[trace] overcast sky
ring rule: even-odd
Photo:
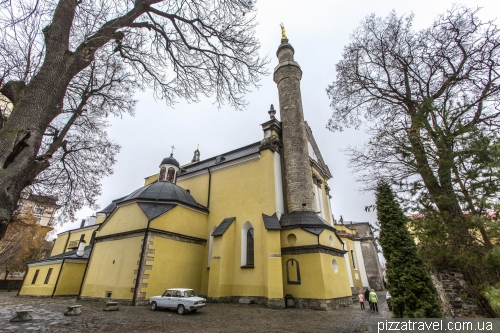
[[[333,133],[325,128],[331,112],[325,89],[335,79],[335,65],[341,58],[343,47],[349,43],[349,35],[360,23],[363,18],[372,13],[385,17],[394,9],[399,15],[415,13],[414,28],[419,29],[428,27],[437,15],[450,8],[455,0],[423,0],[417,1],[395,0],[351,0],[347,1],[329,0],[259,0],[257,4],[257,36],[262,44],[261,56],[267,55],[271,61],[268,66],[270,74],[277,63],[276,52],[281,36],[279,22],[284,23],[289,41],[295,49],[295,59],[303,70],[301,86],[304,115],[310,126],[323,157],[333,176],[329,182],[333,214],[337,220],[342,215],[345,221],[376,221],[376,214],[364,212],[364,207],[374,203],[373,193],[363,193],[349,167],[345,156],[341,150],[350,145],[362,144],[367,137],[363,131],[349,130]],[[174,156],[182,165],[190,162],[198,143],[202,160],[261,140],[263,136],[260,124],[269,119],[268,111],[271,103],[279,110],[277,89],[271,74],[261,79],[261,87],[245,96],[249,104],[246,110],[238,112],[229,107],[217,108],[211,99],[205,99],[197,104],[188,104],[180,100],[174,108],[168,107],[160,100],[155,101],[151,92],[147,91],[137,94],[138,103],[135,117],[126,116],[110,120],[109,136],[122,147],[114,167],[114,174],[103,180],[102,194],[98,200],[102,209],[113,200],[128,194],[143,185],[144,177],[157,173],[160,161],[171,153],[170,146],[175,145]],[[483,19],[495,19],[500,11],[500,0],[468,0],[461,3],[471,6],[483,7],[479,15]],[[78,215],[78,221],[65,223],[57,232],[79,227],[81,219],[94,213],[89,209],[83,209]]]

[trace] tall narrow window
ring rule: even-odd
[[[301,284],[300,272],[299,263],[297,260],[292,258],[287,260],[286,265],[287,283],[290,284]]]
[[[53,268],[49,268],[46,278],[44,282],[44,284],[48,284]]]
[[[357,269],[356,266],[356,262],[354,252],[353,250],[349,251],[351,252],[351,256],[354,270],[355,269]]]
[[[253,266],[254,264],[254,230],[255,229],[251,228],[247,231],[247,256],[246,265],[249,266]]]
[[[166,181],[172,182],[174,181],[175,173],[175,169],[172,167],[171,166],[168,170],[167,177]]]
[[[159,180],[160,181],[165,181],[166,168],[164,167],[162,167],[160,171]]]
[[[253,268],[255,263],[254,260],[254,256],[255,238],[254,229],[251,223],[248,220],[243,226],[241,230],[241,268]]]
[[[38,268],[35,272],[32,282],[32,284],[35,284],[37,279],[37,277],[39,273],[39,269]]]

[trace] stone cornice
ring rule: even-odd
[[[293,255],[313,253],[323,253],[333,255],[333,256],[344,257],[344,255],[347,251],[337,249],[326,246],[319,244],[315,245],[311,245],[301,246],[289,247],[281,248],[281,255]]]

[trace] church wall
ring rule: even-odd
[[[172,288],[191,288],[200,294],[201,284],[202,269],[206,269],[204,253],[205,246],[198,244],[179,241],[163,238],[157,235],[150,238],[150,244],[148,248],[148,258],[146,262],[146,268],[142,283],[147,285],[140,292],[146,292],[146,299],[153,296],[160,295],[167,289]]]
[[[196,201],[203,206],[207,206],[208,202],[208,191],[209,177],[208,172],[197,176],[178,181],[176,184],[183,188],[190,191],[190,193]]]
[[[207,239],[206,231],[207,215],[178,205],[166,213],[150,221],[150,228],[163,230],[199,238]]]
[[[247,296],[266,296],[266,281],[271,277],[265,276],[265,266],[268,261],[268,251],[277,251],[274,249],[270,250],[264,246],[264,238],[267,231],[264,227],[262,214],[271,215],[276,212],[276,202],[274,176],[274,157],[272,151],[266,150],[260,152],[260,159],[212,172],[210,206],[205,238],[209,239],[210,231],[221,223],[224,218],[231,217],[237,217],[222,236],[214,237],[212,257],[221,257],[212,260],[208,274],[204,274],[203,285],[207,287],[209,297]],[[250,222],[254,230],[254,250],[255,264],[253,268],[241,268],[242,240],[241,230],[246,222]],[[205,247],[204,258],[208,258],[209,245]],[[206,262],[202,265],[206,270]],[[274,267],[270,272],[275,273]]]
[[[50,264],[35,266],[30,266],[27,273],[22,287],[19,294],[24,295],[51,296],[53,292],[57,279],[61,265],[60,261],[59,263],[54,264]],[[50,268],[52,268],[52,271],[49,280],[47,284],[45,284],[45,280],[47,275]],[[37,270],[39,270],[36,281],[32,285],[33,278]]]
[[[264,235],[263,239],[264,243],[264,253],[267,254],[267,258],[264,258],[265,262],[264,268],[265,286],[265,297],[269,299],[281,299],[284,297],[283,290],[283,280],[281,262],[281,251],[280,230],[264,230]]]
[[[146,186],[158,180],[159,174],[157,174],[150,176],[146,177],[144,182],[144,186]]]
[[[309,254],[288,255],[284,255],[282,259],[283,275],[284,294],[291,294],[294,298],[305,299],[327,299],[351,296],[351,291],[347,274],[347,269],[344,258],[323,253],[307,253]],[[287,274],[287,261],[294,258],[299,264],[300,280],[300,284],[288,283],[288,277],[293,281],[297,277],[292,270]],[[334,271],[332,262],[334,259],[337,264],[337,272]],[[294,269],[288,264],[290,270]]]
[[[326,229],[320,234],[319,239],[319,244],[335,248],[341,250],[343,250],[343,246],[340,239],[339,238],[333,231]],[[330,236],[333,243],[333,247],[330,241]]]
[[[59,296],[78,295],[81,284],[83,277],[86,265],[86,261],[81,263],[71,263],[65,262],[61,271],[58,284],[55,291],[54,296]]]
[[[346,244],[346,248],[348,261],[350,266],[351,275],[353,283],[353,287],[357,289],[361,289],[362,287],[361,273],[359,267],[360,264],[357,259],[356,249],[354,243],[354,241],[350,239],[345,238],[343,239]],[[356,261],[355,266],[352,259],[351,250],[354,251],[354,255]]]
[[[84,235],[84,239],[86,243],[86,244],[90,244],[90,241],[92,237],[93,232],[97,229],[97,225],[93,228],[79,231],[78,229],[74,230],[73,229],[69,235],[69,240],[66,246],[65,252],[71,251],[75,250],[78,246],[81,236]]]
[[[98,237],[134,230],[145,229],[147,226],[148,220],[146,216],[139,206],[135,202],[127,205],[121,206],[116,210],[112,214],[105,223],[101,225],[100,229],[98,232]]]
[[[142,246],[144,235],[141,235],[114,240],[97,241],[94,245],[84,283],[81,296],[83,297],[104,298],[108,291],[112,292],[111,298],[116,299],[132,299],[135,286],[135,282]]]
[[[64,253],[65,252],[65,248],[69,234],[68,233],[64,233],[66,234],[58,235],[57,237],[52,248],[50,256],[52,256]]]
[[[302,246],[309,245],[314,245],[318,244],[318,236],[311,233],[298,228],[294,229],[284,230],[281,231],[281,243],[282,247]],[[293,234],[295,237],[294,239]]]
[[[106,214],[102,213],[97,213],[95,224],[99,224],[103,223],[106,218]]]

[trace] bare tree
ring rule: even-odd
[[[422,204],[429,203],[450,218],[462,216],[464,209],[473,213],[481,213],[495,203],[499,194],[500,158],[498,128],[500,124],[500,33],[494,22],[482,22],[477,15],[479,9],[456,6],[437,18],[430,28],[419,31],[412,30],[413,16],[399,17],[393,12],[385,19],[370,15],[351,36],[351,43],[344,49],[343,58],[337,65],[337,80],[327,88],[334,113],[327,127],[333,131],[352,126],[359,127],[362,118],[366,119],[370,140],[363,147],[351,147],[348,151],[352,165],[362,173],[362,179],[372,189],[378,179],[390,179],[402,184],[409,195],[417,196]],[[485,230],[481,228],[484,244],[491,245]]]
[[[0,239],[4,234],[23,188],[30,185],[69,187],[72,192],[78,182],[78,172],[82,167],[94,169],[96,175],[110,173],[113,162],[99,157],[114,156],[118,147],[103,138],[106,114],[132,111],[134,88],[153,87],[157,98],[164,99],[169,106],[178,98],[196,102],[200,95],[214,96],[217,104],[228,103],[238,109],[245,106],[242,96],[251,85],[256,86],[267,60],[258,57],[259,44],[254,35],[255,19],[254,5],[251,0],[100,0],[91,2],[76,0],[20,0],[0,3],[0,91],[12,104],[12,110],[0,128]],[[79,186],[77,192],[91,202],[96,193],[91,187]],[[108,77],[96,84],[88,79],[102,74],[109,67]],[[72,180],[66,186],[62,179]],[[116,95],[122,89],[128,93]],[[50,170],[52,162],[58,166]],[[106,93],[106,87],[114,87]],[[101,85],[102,91],[95,91]]]

